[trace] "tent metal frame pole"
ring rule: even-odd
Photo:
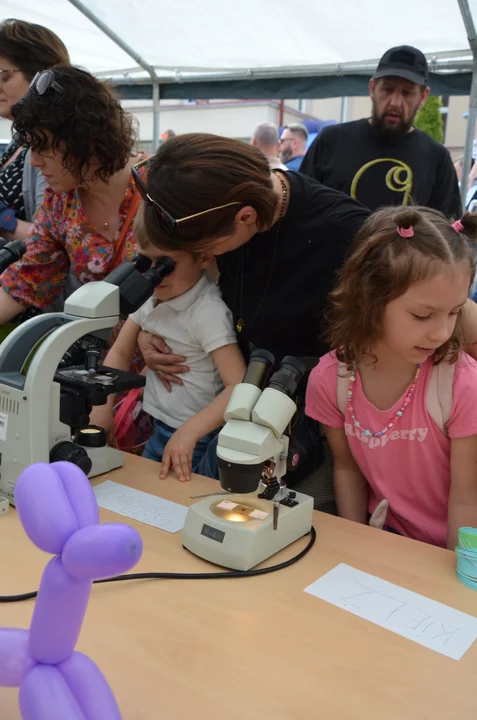
[[[473,57],[473,71],[469,104],[469,110],[462,168],[462,176],[460,188],[462,203],[464,208],[468,187],[468,181],[471,165],[473,145],[477,118],[477,36],[474,22],[469,5],[468,0],[458,0],[460,10],[464,23]]]
[[[332,66],[298,67],[287,69],[266,70],[260,69],[223,71],[219,73],[210,71],[199,73],[171,72],[168,76],[163,68],[158,68],[158,81],[161,85],[166,84],[176,84],[201,82],[255,80],[265,80],[314,77],[340,77],[344,75],[362,76],[369,78],[376,71],[376,65],[359,66],[353,65],[336,65]],[[95,73],[96,76],[110,78],[116,85],[127,84],[148,84],[151,80],[141,77],[133,77],[137,72],[137,68],[112,71],[104,71]],[[449,70],[460,72],[471,72],[473,68],[473,60],[469,57],[465,63],[449,62],[437,65],[436,71],[439,76]],[[433,67],[430,72],[434,72]]]
[[[76,9],[84,15],[106,35],[127,54],[141,67],[149,74],[153,85],[153,95],[157,96],[154,108],[153,133],[153,144],[154,150],[158,147],[159,141],[159,79],[153,66],[148,63],[131,47],[88,8],[83,3],[78,0],[68,0]]]
[[[160,86],[158,82],[154,82],[152,87],[153,91],[153,149],[154,153],[157,149],[159,144],[159,116],[160,94]]]
[[[269,79],[317,76],[363,75],[368,77],[375,72],[378,60],[374,62],[348,63],[337,64],[294,66],[288,68],[280,67],[221,70],[212,68],[178,68],[163,66],[157,68],[157,72],[162,73],[158,77],[160,84],[173,83],[252,79]],[[441,59],[433,57],[429,62],[430,72],[439,74],[450,70],[462,72],[471,71],[473,67],[473,61],[470,53],[468,49],[460,52],[466,55],[465,59]],[[117,78],[117,82],[133,83],[149,82],[142,78],[132,77],[139,71],[137,67],[94,73],[100,77]]]
[[[341,100],[340,122],[343,123],[347,122],[348,116],[348,98],[347,96],[343,96]]]

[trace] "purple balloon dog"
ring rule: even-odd
[[[43,463],[33,464],[19,475],[15,490],[15,502],[22,525],[31,541],[42,550],[55,555],[48,563],[43,574],[29,630],[0,629],[0,686],[20,687],[20,711],[24,720],[120,720],[121,714],[108,684],[97,666],[86,655],[74,651],[86,610],[93,581],[120,574],[134,567],[142,553],[142,540],[136,530],[124,524],[99,524],[99,513],[95,495],[85,474],[76,466],[67,462],[57,462],[50,465]]]

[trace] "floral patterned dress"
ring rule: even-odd
[[[62,292],[67,276],[71,271],[81,283],[103,280],[113,268],[116,252],[116,242],[136,191],[132,175],[120,208],[120,224],[115,238],[111,241],[105,238],[90,224],[82,206],[79,191],[75,190],[65,193],[55,193],[49,188],[45,189],[44,199],[35,216],[32,229],[26,241],[27,250],[22,259],[10,266],[1,276],[1,286],[11,297],[26,306],[32,306],[42,309],[48,308]],[[133,237],[132,222],[127,231],[120,255],[120,262],[132,259],[136,249]]]

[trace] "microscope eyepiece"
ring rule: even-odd
[[[281,362],[279,368],[272,376],[269,385],[269,387],[279,391],[291,398],[294,394],[301,379],[306,371],[306,367],[299,359],[292,356],[285,356]]]
[[[19,260],[23,256],[26,251],[26,246],[24,242],[18,239],[5,244],[0,250],[0,274],[13,263]]]
[[[175,263],[169,256],[161,256],[153,265],[147,257],[140,255],[136,255],[133,261],[120,264],[106,277],[105,281],[117,286],[120,291],[120,305],[121,313],[128,315],[140,308],[151,296],[155,288],[162,282],[164,278],[172,273],[175,267]]]
[[[136,269],[142,274],[149,270],[152,264],[151,259],[140,253],[136,253],[133,258],[131,262],[135,265]]]
[[[164,278],[171,274],[175,268],[175,263],[169,256],[161,256],[142,276],[148,280],[153,288],[160,284]]]
[[[262,390],[266,387],[275,359],[272,353],[262,349],[255,349],[251,354],[245,375],[242,382],[244,383],[253,385]]]

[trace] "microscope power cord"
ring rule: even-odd
[[[313,525],[309,533],[310,537],[309,541],[305,548],[296,555],[290,559],[281,563],[256,570],[195,573],[164,573],[156,572],[134,573],[116,576],[111,578],[95,581],[95,584],[132,580],[153,579],[168,579],[183,580],[206,579],[239,578],[259,576],[268,574],[283,569],[292,565],[305,556],[312,548],[316,540],[316,532]],[[25,601],[36,597],[39,591],[34,591],[27,593],[15,595],[0,596],[0,603],[7,603]]]

